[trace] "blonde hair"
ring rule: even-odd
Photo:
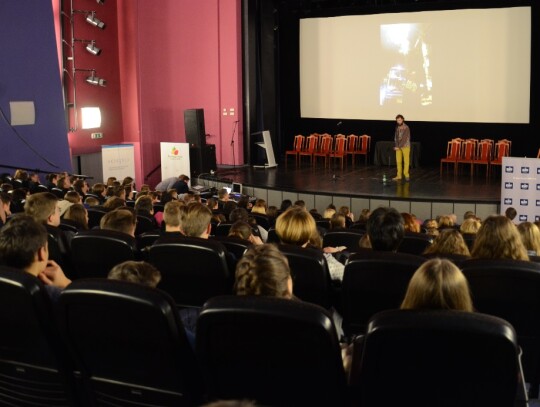
[[[500,259],[529,260],[528,254],[517,229],[510,219],[504,216],[491,216],[486,219],[477,233],[471,253],[472,257],[477,258]]]
[[[480,228],[481,224],[477,219],[470,218],[466,220],[461,224],[460,228],[460,232],[466,234],[476,234]]]
[[[279,251],[275,245],[269,244],[253,246],[247,250],[237,264],[235,278],[234,290],[237,295],[259,295],[286,298],[290,298],[292,294],[289,290],[289,281],[291,277],[288,261],[286,257]]]
[[[436,258],[425,262],[419,267],[411,279],[409,283],[405,297],[401,305],[401,309],[439,309],[458,310],[472,312],[473,306],[467,281],[465,277],[458,267],[448,260]]]
[[[527,251],[534,251],[538,256],[540,253],[540,229],[534,223],[528,222],[523,222],[517,226],[518,231],[520,234],[523,243]]]
[[[336,213],[335,209],[330,208],[326,208],[323,214],[323,218],[326,219],[331,219],[332,216]]]
[[[55,214],[57,205],[58,199],[55,195],[49,192],[43,192],[41,193],[36,193],[29,196],[26,200],[24,207],[25,214],[26,214],[34,218],[38,223],[46,224],[48,219],[51,215]]]
[[[454,229],[448,229],[443,229],[435,239],[432,245],[431,245],[425,249],[424,254],[434,254],[447,255],[454,254],[470,256],[470,251],[460,232]]]
[[[447,215],[445,215],[440,217],[438,223],[438,227],[439,229],[453,227],[454,225],[454,223],[451,217]]]
[[[167,226],[176,227],[180,227],[182,223],[182,219],[185,212],[185,203],[181,201],[170,201],[165,204],[163,214],[163,220]]]
[[[318,233],[315,221],[312,215],[304,209],[297,207],[292,207],[279,216],[276,221],[276,232],[281,242],[301,246],[312,241]]]
[[[182,220],[182,229],[185,235],[192,237],[200,237],[207,229],[211,221],[212,215],[212,211],[206,206],[201,203],[194,202],[188,205],[185,214],[184,218]]]
[[[131,210],[119,208],[115,210],[108,212],[101,218],[100,223],[100,228],[104,230],[111,230],[121,232],[126,234],[133,235],[135,230],[136,222],[136,217]]]
[[[266,215],[266,201],[262,199],[257,199],[257,200],[254,206],[252,207],[251,212],[254,213],[262,214]]]

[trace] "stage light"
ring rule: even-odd
[[[101,48],[99,48],[95,45],[95,41],[93,40],[86,46],[86,50],[93,55],[98,56],[96,55],[100,55],[101,51]]]
[[[99,4],[104,4],[105,2],[105,0],[97,0],[95,1]]]
[[[101,113],[99,107],[81,107],[82,123],[82,128],[84,129],[97,128],[101,127]]]
[[[87,15],[86,20],[88,23],[98,28],[103,29],[105,28],[105,23],[99,19],[95,16],[95,11],[92,11],[91,13]]]
[[[106,80],[102,78],[100,78],[95,75],[95,71],[92,71],[92,75],[86,78],[86,82],[92,85],[96,86],[100,86],[105,87],[106,85]]]

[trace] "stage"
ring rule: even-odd
[[[219,167],[215,174],[202,174],[193,182],[209,186],[220,187],[236,182],[243,184],[244,193],[264,199],[271,205],[279,206],[282,199],[303,199],[309,208],[316,207],[320,212],[331,202],[337,206],[346,205],[356,212],[364,208],[373,209],[381,205],[391,205],[404,212],[411,212],[423,218],[444,214],[455,213],[458,217],[468,210],[473,210],[481,217],[485,217],[498,211],[500,199],[500,173],[486,180],[485,167],[471,177],[468,166],[461,169],[462,174],[454,176],[452,167],[441,176],[438,168],[413,167],[410,171],[411,182],[395,182],[390,179],[396,175],[395,167],[387,166],[364,165],[363,160],[353,168],[350,164],[343,171],[336,166],[335,170],[322,168],[322,162],[316,170],[305,163],[301,168],[295,168],[294,162],[291,158],[287,169],[283,164],[276,168],[258,169],[246,166],[240,167]],[[385,173],[388,181],[383,183]]]

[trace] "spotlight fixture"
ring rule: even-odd
[[[105,87],[106,85],[106,80],[102,78],[97,77],[94,70],[92,70],[92,72],[91,76],[87,77],[86,80],[87,83],[92,85],[97,86]]]
[[[85,49],[90,53],[95,56],[100,55],[101,51],[101,48],[99,48],[95,45],[95,41],[93,40],[91,40],[88,44]]]
[[[91,13],[87,15],[86,20],[88,23],[98,28],[103,29],[105,28],[105,23],[99,19],[95,16],[95,11],[92,11]]]
[[[104,4],[105,2],[105,0],[97,0],[95,1],[99,4]]]

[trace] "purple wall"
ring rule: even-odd
[[[19,134],[25,139],[39,152],[58,167],[51,166],[29,149],[13,132],[1,117],[0,120],[0,165],[8,165],[54,171],[66,170],[71,172],[71,163],[67,135],[61,82],[57,51],[52,5],[50,1],[18,0],[16,1],[0,1],[0,25],[2,33],[0,37],[0,107],[10,120],[9,101],[34,101],[36,113],[36,125],[15,127]]]

